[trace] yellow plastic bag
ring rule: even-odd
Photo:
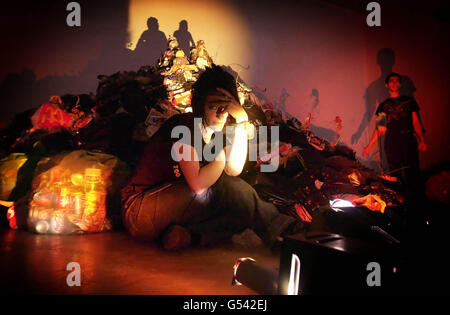
[[[38,164],[32,186],[32,192],[29,207],[28,228],[39,233],[63,234],[83,231],[96,232],[110,229],[110,223],[106,220],[107,206],[107,196],[119,192],[119,184],[125,180],[129,173],[128,167],[115,156],[107,154],[82,150],[59,154],[50,158],[43,159]]]

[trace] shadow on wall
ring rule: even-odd
[[[377,58],[377,63],[380,69],[381,74],[377,79],[370,83],[366,90],[364,95],[365,105],[365,112],[363,116],[356,132],[351,136],[351,145],[357,144],[360,139],[362,134],[369,126],[370,122],[373,117],[378,105],[389,97],[389,94],[385,85],[385,79],[389,74],[393,72],[393,67],[395,63],[395,52],[390,48],[383,48],[378,51]],[[414,96],[416,88],[412,80],[407,76],[402,75],[402,86],[400,91],[400,95]],[[376,169],[379,163],[376,159],[376,154],[372,154],[373,159],[365,162],[365,164]],[[382,162],[383,168],[387,165],[384,150],[380,150],[380,159]],[[384,144],[384,137],[380,138],[379,147],[383,148]],[[369,130],[369,134],[372,135],[372,130]]]
[[[148,29],[143,32],[140,37],[135,49],[133,53],[134,62],[134,66],[138,67],[145,64],[154,64],[167,47],[167,40],[166,36],[163,32],[159,30],[159,25],[158,20],[154,17],[150,17],[147,21],[147,25]]]
[[[190,56],[190,50],[192,46],[196,46],[193,38],[191,34],[188,30],[188,22],[185,20],[183,20],[179,22],[179,29],[175,31],[173,35],[177,40],[179,44],[179,46],[184,52],[186,56]]]
[[[284,114],[287,119],[294,117],[287,110],[286,102],[290,95],[286,88],[282,88],[279,99],[274,101],[267,98],[266,93],[266,89],[262,89],[256,86],[250,86],[240,78],[239,73],[229,66],[222,66],[226,71],[233,75],[233,77],[242,83],[251,88],[253,92],[262,104],[270,104],[278,111]],[[349,146],[345,142],[340,139],[339,135],[335,130],[322,126],[311,123],[310,126],[311,131],[317,136],[326,140],[332,143],[336,143],[337,140],[340,145]],[[310,96],[310,104],[311,116],[315,119],[319,115],[320,107],[319,92],[317,88],[312,88]],[[242,70],[248,70],[242,66]]]
[[[115,34],[107,33],[102,36],[101,51],[95,59],[90,61],[78,75],[49,76],[37,81],[35,72],[30,69],[25,69],[19,73],[10,73],[0,84],[0,129],[6,127],[15,114],[37,106],[47,101],[51,95],[62,95],[67,93],[76,94],[95,92],[98,83],[97,76],[102,74],[107,75],[120,71],[137,71],[142,65],[154,65],[167,46],[167,40],[165,34],[159,30],[158,21],[155,17],[150,17],[147,22],[148,29],[142,33],[138,44],[134,51],[125,47],[127,39],[123,30],[117,29]],[[126,27],[127,21],[118,23]],[[127,19],[126,14],[119,19]]]
[[[313,123],[314,120],[318,118],[317,116],[320,116],[320,106],[319,93],[318,89],[314,88],[311,91],[310,97],[311,115],[310,117],[311,121],[310,128],[313,133],[317,136],[326,140],[332,143],[343,145],[347,146],[347,144],[341,140],[338,130],[342,127],[338,126],[337,120],[327,123],[336,123],[335,130],[322,126]]]

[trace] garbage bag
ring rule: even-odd
[[[66,112],[58,104],[48,103],[43,103],[39,108],[33,115],[31,118],[32,124],[34,129],[45,129],[51,132],[57,128],[65,128],[69,129],[72,127],[74,120],[74,114]]]
[[[39,233],[62,234],[81,232],[97,232],[110,229],[110,222],[107,218],[107,212],[113,212],[113,208],[108,210],[114,195],[118,195],[121,186],[129,176],[128,166],[113,155],[83,150],[78,150],[69,153],[65,152],[42,160],[38,164],[33,181],[29,204],[28,228]]]
[[[13,153],[0,160],[0,200],[8,200],[11,193],[16,185],[18,172],[22,166],[27,160],[27,156],[23,153]]]

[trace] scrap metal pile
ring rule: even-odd
[[[26,204],[30,210],[28,228],[40,233],[68,233],[84,231],[101,231],[111,226],[105,220],[121,213],[108,196],[117,194],[118,190],[111,182],[123,183],[135,166],[146,143],[164,122],[174,114],[192,111],[190,104],[192,86],[202,71],[213,63],[202,41],[198,41],[188,59],[174,38],[169,38],[167,49],[154,66],[143,66],[137,71],[122,71],[109,75],[98,75],[99,83],[95,94],[52,96],[49,102],[17,115],[8,128],[0,133],[1,200]],[[263,198],[276,204],[280,210],[304,221],[311,221],[313,212],[320,207],[340,199],[381,212],[390,206],[400,206],[404,200],[391,181],[381,177],[358,162],[350,148],[316,137],[309,127],[286,113],[262,102],[243,82],[237,79],[239,98],[256,130],[261,126],[279,126],[280,136],[279,150],[255,162],[248,162],[241,176],[253,186]],[[260,172],[261,163],[269,163],[274,154],[279,154],[280,165],[277,171],[272,173]],[[9,210],[9,218],[14,218],[13,212]]]

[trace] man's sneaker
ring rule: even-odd
[[[282,244],[284,240],[285,237],[297,234],[306,232],[308,229],[310,224],[307,222],[297,221],[299,222],[295,222],[289,226],[274,240],[273,244],[271,244],[270,248],[273,253],[277,253],[281,251]]]
[[[307,222],[299,221],[292,224],[286,229],[282,232],[280,236],[283,237],[289,236],[305,232],[309,228],[310,224]]]
[[[170,227],[164,234],[162,241],[164,249],[171,251],[179,251],[184,249],[188,247],[191,243],[191,235],[189,231],[185,228],[179,225],[174,225]]]

